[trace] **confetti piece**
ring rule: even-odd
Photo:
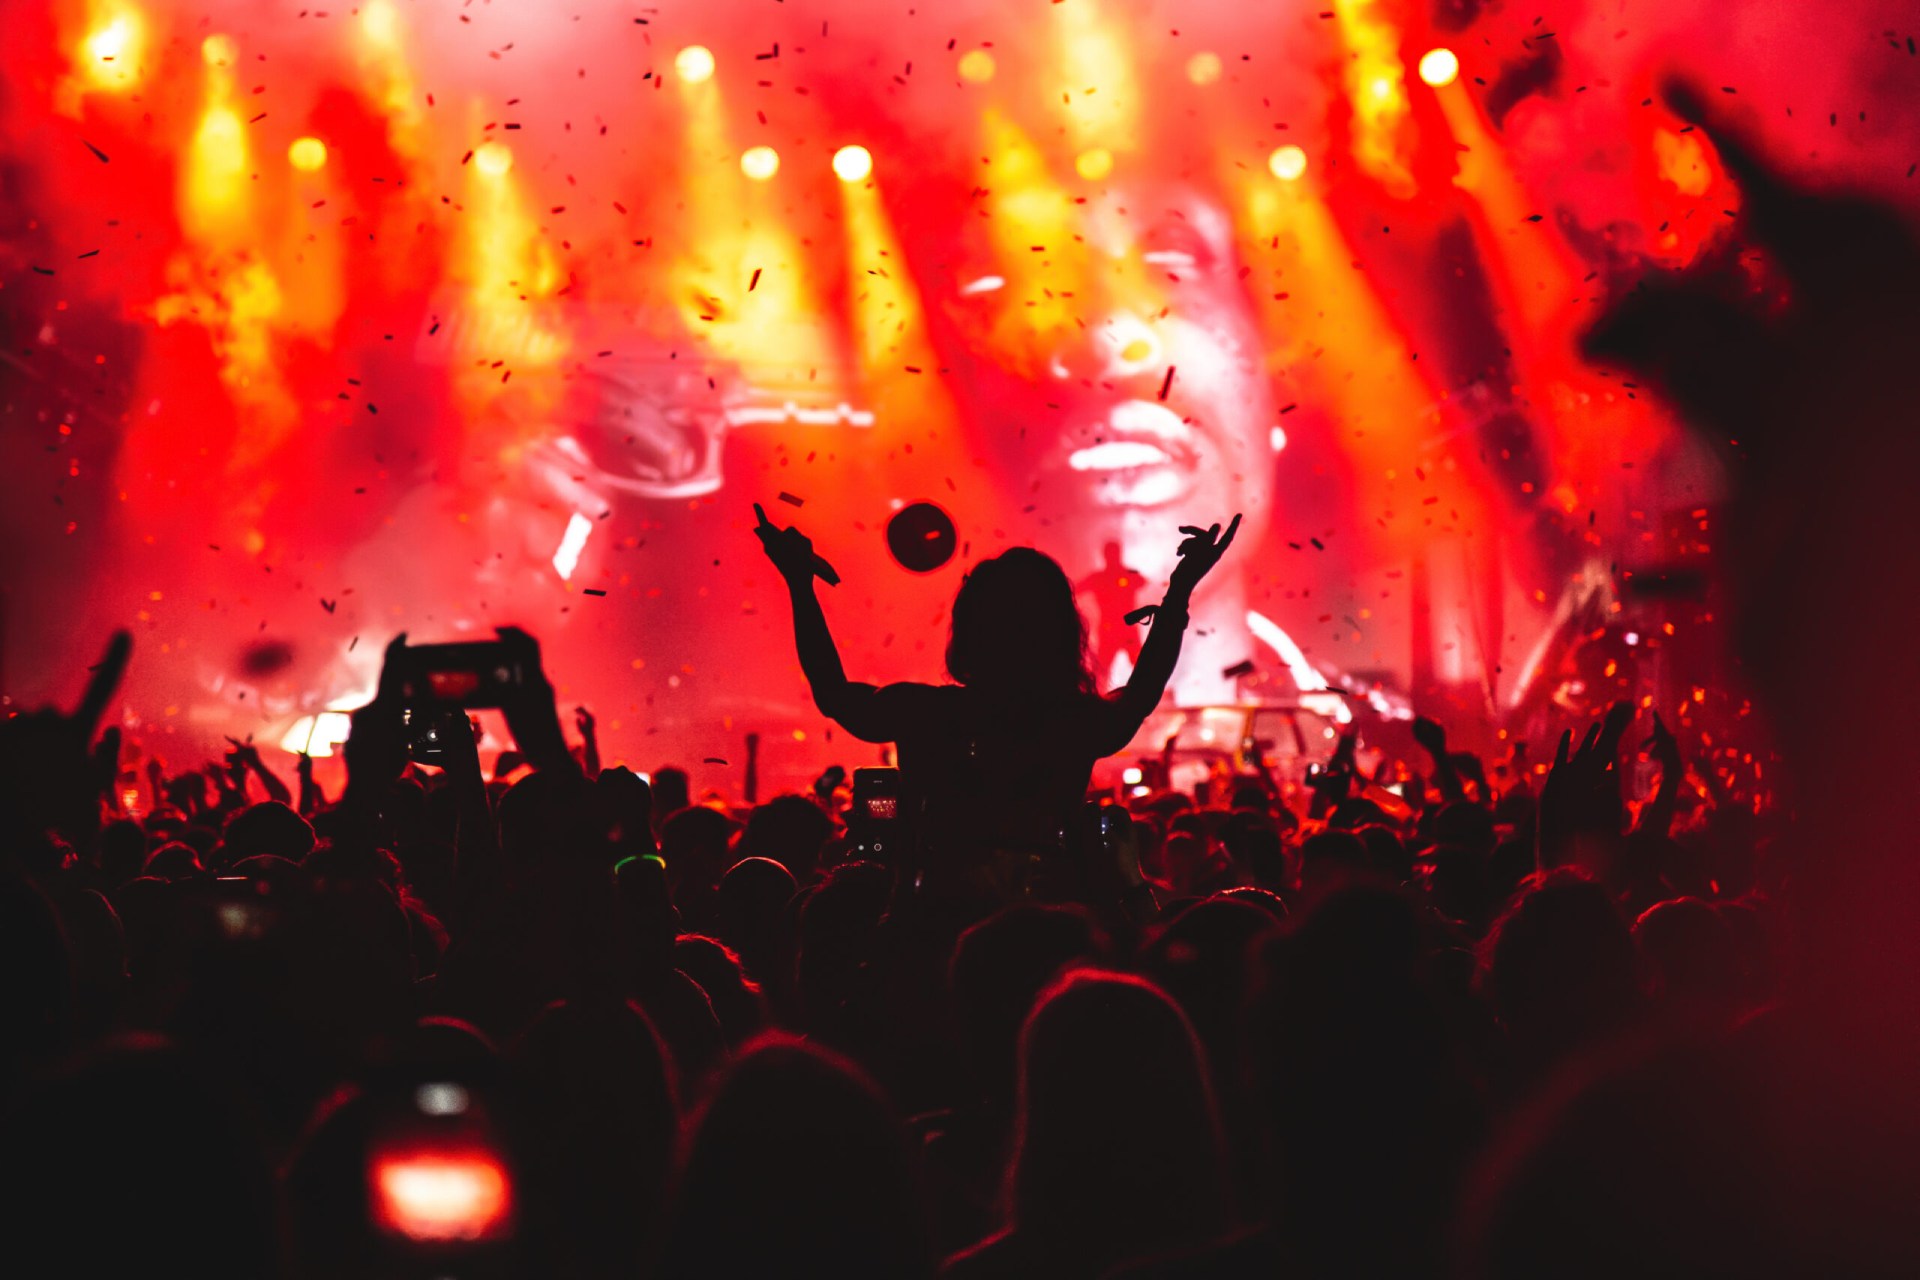
[[[83,140],[83,144],[87,147],[98,160],[103,163],[110,163],[109,157],[99,148],[90,142]]]
[[[100,250],[96,249],[76,255],[81,259],[86,259],[98,255]]]
[[[703,759],[703,763],[726,765],[730,764],[729,760],[719,757],[707,757]]]
[[[330,614],[335,612],[337,605],[337,601],[332,601],[322,598],[319,602],[324,610]]]
[[[1175,366],[1169,365],[1158,395],[1159,400],[1163,402],[1167,399],[1175,374]]]
[[[760,268],[755,268],[752,274],[749,285],[749,292],[752,292],[755,288],[762,272]]]
[[[583,594],[591,596],[603,597],[607,594],[605,590],[601,589],[590,589],[584,589]]]
[[[804,499],[783,491],[778,496],[779,500],[794,506],[797,508],[804,506]]]

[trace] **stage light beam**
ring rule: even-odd
[[[474,163],[477,170],[484,175],[495,178],[503,177],[511,170],[513,163],[513,156],[510,148],[502,144],[487,141],[475,150]]]
[[[1421,57],[1418,64],[1418,73],[1422,81],[1430,87],[1440,88],[1453,83],[1457,78],[1459,71],[1458,57],[1450,50],[1443,47],[1430,50]]]
[[[962,81],[972,84],[983,84],[993,80],[997,69],[993,56],[984,49],[974,49],[968,51],[959,58],[957,65],[957,72]]]
[[[1081,152],[1076,159],[1075,164],[1076,172],[1084,179],[1090,181],[1098,181],[1105,178],[1112,172],[1114,165],[1114,158],[1111,152],[1105,148],[1096,147]]]
[[[288,148],[288,159],[291,166],[301,172],[315,172],[324,167],[328,159],[328,151],[323,141],[310,135],[295,140]]]
[[[703,45],[690,45],[680,50],[675,56],[674,63],[676,72],[682,81],[691,84],[703,83],[713,76],[716,66],[714,55]]]
[[[833,156],[832,165],[834,172],[842,181],[851,183],[863,181],[871,175],[873,166],[871,154],[865,147],[857,145],[846,145],[837,150]]]
[[[1274,150],[1270,155],[1268,165],[1270,171],[1276,178],[1290,182],[1297,180],[1304,175],[1308,163],[1306,154],[1302,148],[1296,145],[1289,144]]]
[[[780,159],[776,150],[770,146],[761,145],[748,148],[740,157],[740,168],[747,177],[756,181],[767,181],[776,175],[780,166]]]

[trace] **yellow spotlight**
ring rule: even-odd
[[[1221,58],[1210,50],[1194,54],[1188,61],[1186,68],[1188,78],[1194,85],[1206,85],[1214,83],[1220,78],[1223,68]]]
[[[1273,150],[1269,158],[1268,167],[1274,176],[1284,181],[1293,181],[1299,179],[1304,173],[1307,167],[1307,155],[1301,147],[1289,144]]]
[[[486,176],[496,178],[504,176],[512,168],[513,158],[510,148],[502,144],[494,142],[486,142],[475,150],[474,163],[477,169]]]
[[[364,33],[371,41],[383,46],[391,46],[398,40],[399,26],[397,14],[388,0],[375,0],[362,8],[360,14]]]
[[[303,172],[313,172],[323,168],[327,161],[328,153],[325,143],[316,137],[306,136],[297,139],[289,146],[288,159],[292,167]]]
[[[976,48],[963,54],[958,61],[957,70],[961,79],[967,83],[980,84],[992,80],[996,71],[995,59],[986,50]]]
[[[751,179],[758,181],[765,181],[771,178],[778,172],[780,161],[777,151],[769,146],[759,145],[750,148],[743,152],[740,159],[740,166],[744,174]]]
[[[109,24],[89,34],[86,41],[86,56],[97,62],[113,62],[124,56],[132,46],[133,32],[129,20],[124,16],[114,18]]]
[[[1437,88],[1451,84],[1458,77],[1459,65],[1457,57],[1452,51],[1443,47],[1430,50],[1421,57],[1418,64],[1418,73],[1424,83]]]
[[[848,145],[837,150],[832,161],[833,171],[843,182],[860,182],[872,173],[872,157],[867,149],[858,145]]]
[[[203,59],[207,65],[217,67],[232,66],[238,61],[237,45],[232,37],[224,34],[215,34],[206,37],[201,46]]]
[[[676,72],[683,81],[689,83],[699,83],[709,80],[714,74],[716,63],[710,50],[700,45],[691,45],[682,49],[676,54],[674,62]]]
[[[1081,177],[1089,181],[1098,181],[1109,175],[1114,167],[1114,160],[1110,151],[1104,148],[1092,148],[1079,154],[1075,162],[1076,170]]]

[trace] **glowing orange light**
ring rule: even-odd
[[[1223,69],[1222,61],[1216,53],[1204,51],[1191,56],[1186,65],[1186,73],[1191,83],[1198,85],[1206,85],[1214,83],[1219,80]]]
[[[685,83],[700,83],[709,80],[714,75],[716,64],[714,56],[709,49],[700,45],[691,45],[682,49],[676,54],[674,62],[676,72]]]
[[[1111,152],[1104,148],[1092,148],[1079,154],[1075,162],[1076,171],[1084,180],[1097,181],[1108,176],[1114,167],[1114,159]]]
[[[288,160],[294,169],[304,172],[316,172],[327,163],[328,153],[325,143],[316,137],[306,136],[296,139],[288,148]]]
[[[1443,87],[1454,82],[1459,74],[1459,63],[1455,53],[1443,47],[1430,50],[1419,59],[1418,72],[1423,83],[1433,87]]]
[[[1268,167],[1275,177],[1290,182],[1299,179],[1304,173],[1307,167],[1307,156],[1303,149],[1296,145],[1289,144],[1273,150],[1269,158]]]
[[[226,67],[234,65],[238,59],[237,45],[231,36],[216,33],[205,38],[202,43],[201,50],[204,62],[209,66],[218,67]]]
[[[873,167],[871,153],[860,145],[847,145],[835,152],[832,162],[833,171],[842,181],[851,182],[862,181],[870,175]]]
[[[996,64],[992,55],[983,49],[973,49],[962,55],[958,61],[957,70],[960,77],[965,82],[975,84],[985,83],[992,80],[996,72]]]
[[[418,1241],[478,1240],[497,1235],[507,1224],[511,1208],[511,1191],[506,1171],[496,1157],[485,1151],[379,1157],[372,1172],[375,1218],[384,1229]]]
[[[513,157],[511,149],[501,143],[487,142],[476,149],[473,161],[479,172],[489,177],[497,178],[506,175],[512,167]]]
[[[777,151],[769,146],[760,145],[749,148],[740,157],[740,167],[746,176],[757,181],[764,181],[770,179],[778,172],[780,161]]]

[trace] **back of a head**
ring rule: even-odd
[[[663,766],[652,774],[650,780],[653,796],[653,813],[656,824],[664,823],[667,817],[687,807],[691,802],[690,778],[686,771],[676,766]]]
[[[991,1091],[1011,1090],[1019,1031],[1039,994],[1066,965],[1096,961],[1105,950],[1105,941],[1089,913],[1080,908],[1023,902],[1007,907],[966,929],[956,942],[949,967],[949,978],[968,1047],[982,1086]]]
[[[727,1070],[695,1122],[682,1163],[678,1197],[659,1274],[667,1277],[781,1275],[925,1276],[933,1267],[929,1238],[906,1132],[875,1084],[851,1063],[815,1046],[782,1036],[768,1036],[750,1046]]]
[[[226,825],[224,832],[224,858],[229,865],[253,856],[272,855],[297,863],[305,859],[315,846],[316,837],[311,824],[287,804],[271,800],[254,804],[236,814]]]
[[[1641,914],[1631,932],[1653,995],[1670,1012],[1709,1021],[1716,1015],[1731,1014],[1740,992],[1740,971],[1734,937],[1721,913],[1711,904],[1699,898],[1683,897],[1656,904]]]
[[[1489,931],[1483,955],[1483,977],[1496,1014],[1514,1033],[1547,1041],[1543,1048],[1562,1048],[1615,1030],[1631,1012],[1637,995],[1636,960],[1629,930],[1603,886],[1573,871],[1557,871],[1543,876],[1520,894]]]
[[[628,1274],[639,1265],[654,1229],[677,1143],[679,1118],[671,1063],[648,1017],[630,1001],[558,1001],[540,1013],[510,1052],[517,1122],[530,1172],[526,1209],[527,1231],[535,1249],[558,1271],[579,1274]]]
[[[1070,580],[1057,562],[1033,548],[1017,547],[976,565],[966,576],[954,600],[946,662],[949,673],[959,683],[991,692],[1056,696],[1095,689],[1089,667],[1085,624],[1078,611]]]
[[[1166,994],[1142,978],[1084,969],[1060,978],[1041,998],[1024,1027],[1020,1044],[1018,1119],[1007,1191],[1015,1228],[1067,1246],[1098,1251],[1113,1260],[1202,1243],[1226,1227],[1230,1211],[1219,1119],[1202,1050],[1186,1017]]]
[[[789,794],[775,797],[755,809],[748,820],[744,835],[743,851],[751,855],[775,860],[788,868],[798,880],[805,880],[814,872],[821,851],[833,834],[833,823],[815,802],[801,795]]]

